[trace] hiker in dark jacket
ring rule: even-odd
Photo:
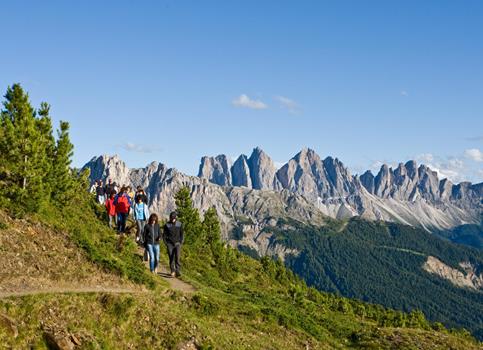
[[[96,191],[96,195],[98,203],[104,205],[106,200],[106,197],[105,188],[103,184],[102,180],[99,180],[98,187],[97,185]]]
[[[183,226],[181,222],[177,221],[177,216],[176,212],[172,212],[169,218],[169,222],[165,224],[163,231],[163,240],[166,244],[169,258],[171,274],[172,277],[178,277],[181,275],[180,270],[181,266],[180,261],[181,247],[184,242],[184,237]]]
[[[149,252],[149,257],[150,271],[157,274],[157,268],[159,263],[160,249],[159,244],[161,236],[160,228],[158,222],[158,216],[155,214],[151,214],[149,218],[148,222],[144,227],[143,236],[143,240],[145,248]]]
[[[113,186],[111,178],[110,180],[109,178],[104,188],[106,194],[108,198],[109,198],[111,194],[115,194]]]
[[[138,186],[136,191],[135,198],[135,202],[138,203],[140,198],[143,203],[148,204],[148,199],[146,195],[144,190],[140,187],[142,186]]]

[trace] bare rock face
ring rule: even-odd
[[[366,189],[370,194],[374,194],[375,190],[375,177],[370,170],[367,170],[365,173],[360,176],[360,181],[361,183]]]
[[[225,155],[219,155],[215,157],[203,157],[201,161],[199,172],[199,177],[207,179],[211,182],[223,186],[242,186],[255,189],[266,190],[276,189],[280,187],[275,175],[276,169],[273,161],[264,151],[257,147],[253,151],[250,157],[242,155],[238,158],[232,166],[230,164]]]
[[[257,147],[253,151],[248,161],[251,176],[252,188],[257,189],[263,190],[268,189],[274,189],[276,186],[276,180],[275,176],[276,170],[275,166],[272,160],[264,151]]]
[[[331,197],[346,197],[355,192],[357,186],[348,170],[337,158],[327,157],[323,162],[326,174],[327,179],[329,183],[329,192]]]
[[[232,184],[231,165],[229,159],[224,155],[219,155],[215,157],[203,157],[200,165],[198,177],[203,178],[207,178],[211,182],[218,184],[222,186],[231,186]]]
[[[375,187],[374,194],[379,197],[386,198],[390,197],[390,194],[394,175],[392,169],[389,168],[388,165],[384,164],[379,172],[375,178]]]
[[[451,195],[453,185],[448,179],[439,180],[436,172],[424,165],[417,166],[414,161],[410,161],[405,164],[400,163],[395,170],[384,164],[373,181],[372,173],[368,172],[364,173],[360,178],[362,184],[368,192],[382,198],[390,198],[403,201],[413,201],[422,199],[434,203],[453,199]]]
[[[250,168],[248,164],[248,160],[245,155],[241,155],[234,163],[231,169],[232,179],[232,186],[242,186],[252,188],[252,183],[250,171]]]
[[[321,159],[313,150],[305,148],[296,155],[277,172],[277,177],[282,187],[290,191],[305,195],[308,198],[315,201],[320,197],[320,193],[328,193],[329,185],[326,177],[326,173]]]
[[[95,180],[102,179],[106,181],[110,179],[120,184],[128,184],[130,181],[130,171],[126,164],[116,155],[112,156],[104,155],[100,155],[102,156],[92,158],[91,161],[84,165],[83,169],[88,168],[90,171],[90,178]]]
[[[445,264],[434,256],[429,256],[423,265],[423,269],[428,272],[436,275],[449,281],[456,286],[464,288],[469,288],[479,290],[483,289],[483,273],[477,274],[476,269],[470,262],[461,262],[460,265],[464,272],[449,266]]]

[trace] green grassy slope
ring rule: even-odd
[[[466,333],[446,330],[439,324],[431,324],[418,312],[407,314],[321,292],[309,287],[281,264],[268,259],[258,261],[229,248],[211,246],[193,240],[184,247],[184,280],[196,287],[197,291],[192,294],[184,294],[168,289],[166,283],[148,273],[134,244],[128,240],[120,247],[115,234],[99,221],[99,208],[90,201],[67,206],[61,210],[46,209],[27,220],[58,230],[66,230],[72,239],[85,253],[85,257],[111,273],[147,287],[144,291],[124,294],[95,293],[49,294],[0,299],[0,344],[14,348],[47,348],[46,334],[52,332],[74,336],[81,343],[80,348],[99,349],[142,348],[146,349],[173,348],[188,344],[204,349],[265,349],[384,348],[477,349],[481,346]],[[18,334],[15,338],[10,322],[14,322]]]

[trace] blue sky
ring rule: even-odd
[[[0,1],[0,25],[2,32],[0,62],[0,89],[19,81],[28,91],[35,106],[45,100],[51,104],[54,121],[69,120],[75,149],[74,165],[81,166],[94,155],[118,153],[130,166],[142,166],[155,159],[191,174],[196,174],[200,156],[224,153],[234,157],[259,145],[277,162],[284,162],[305,146],[313,148],[323,157],[329,155],[338,157],[355,173],[380,166],[381,162],[395,163],[413,158],[428,164],[454,180],[483,181],[483,1],[230,1],[42,1]]]

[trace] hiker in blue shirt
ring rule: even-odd
[[[143,202],[140,198],[137,198],[137,202],[134,205],[133,212],[134,218],[136,222],[137,227],[136,240],[139,244],[143,244],[143,233],[145,224],[149,217],[149,212],[147,204]]]

